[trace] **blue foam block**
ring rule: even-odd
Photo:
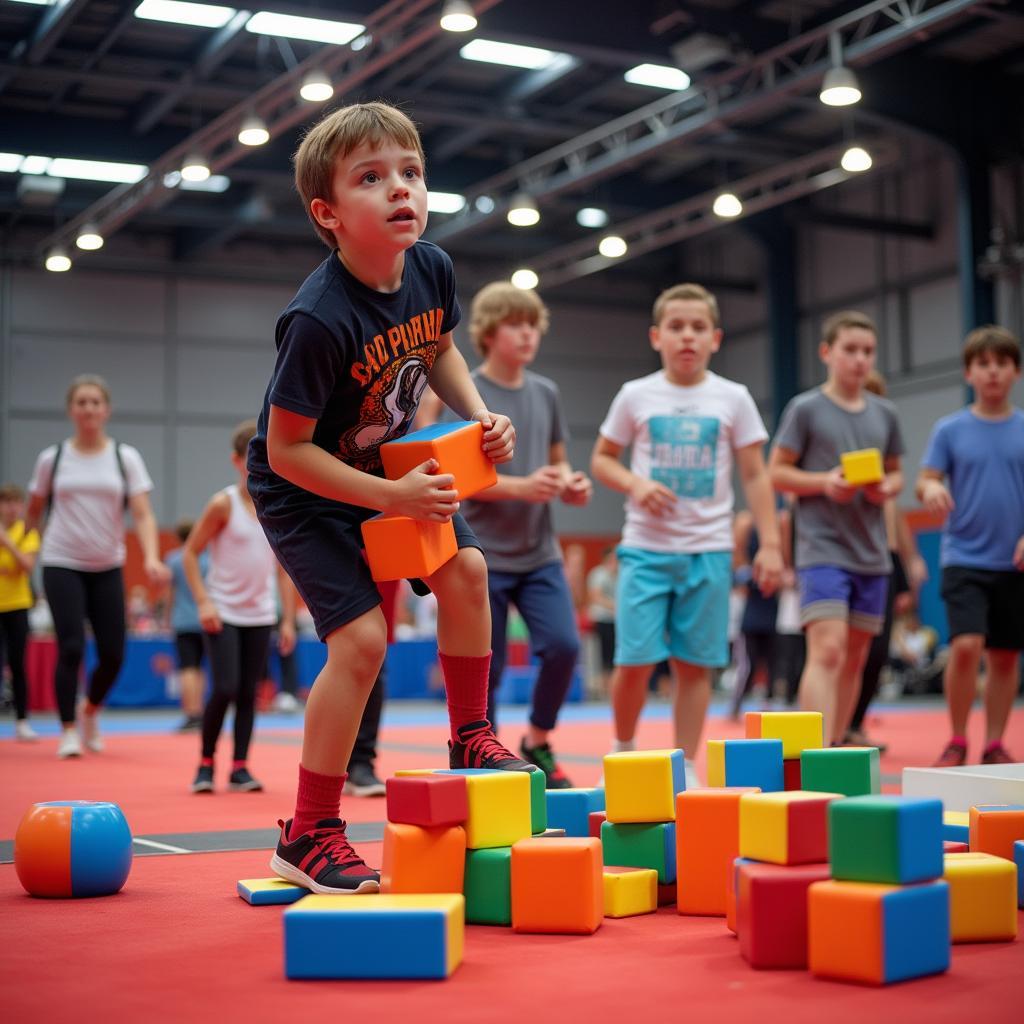
[[[1024,840],[1019,840],[1014,842],[1014,859],[1017,869],[1017,881],[1018,907],[1024,910]]]
[[[956,824],[943,822],[942,829],[941,838],[945,841],[969,843],[969,825],[965,824]]]
[[[741,739],[725,741],[724,747],[726,786],[733,787],[758,786],[764,792],[784,792],[783,743],[781,739]]]
[[[884,982],[890,983],[942,972],[949,968],[951,948],[949,897],[949,884],[940,880],[925,884],[908,886],[883,896],[883,938]]]
[[[567,836],[578,837],[589,837],[589,816],[591,812],[605,810],[605,794],[603,789],[571,788],[573,789],[546,790],[547,824],[549,828],[564,829]]]
[[[478,421],[457,421],[448,423],[437,423],[417,431],[411,432],[390,442],[392,444],[399,444],[413,442],[431,441],[461,429]]]

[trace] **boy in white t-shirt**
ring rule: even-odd
[[[727,664],[729,594],[731,586],[733,489],[732,472],[734,460],[762,542],[752,568],[761,591],[771,594],[778,585],[782,564],[772,488],[764,464],[763,445],[768,435],[748,389],[708,371],[707,366],[722,340],[717,300],[697,284],[681,284],[664,291],[655,301],[649,337],[662,362],[662,370],[623,385],[602,424],[592,459],[593,477],[627,496],[626,521],[618,554],[620,568],[617,597],[615,671],[611,682],[616,750],[634,750],[634,733],[643,707],[652,666],[669,657],[675,681],[674,710],[675,745],[686,753],[687,786],[699,785],[693,766],[710,697],[712,670]],[[623,450],[632,447],[629,469],[619,460]]]

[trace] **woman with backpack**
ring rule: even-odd
[[[144,555],[146,573],[152,584],[166,583],[169,572],[160,560],[158,530],[149,499],[153,484],[139,452],[132,446],[115,442],[105,431],[111,412],[109,388],[101,376],[83,375],[73,379],[65,401],[75,436],[43,450],[37,458],[29,490],[26,530],[37,527],[45,511],[47,520],[42,542],[43,585],[54,623],[58,648],[54,685],[63,730],[56,755],[60,758],[80,757],[83,745],[94,753],[104,749],[98,726],[98,710],[116,680],[125,652],[125,609],[123,575],[125,556],[125,513],[130,510]],[[86,618],[95,638],[98,661],[89,678],[87,694],[76,709],[78,681],[84,651]]]

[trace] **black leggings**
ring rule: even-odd
[[[204,709],[202,728],[202,758],[212,758],[229,705],[235,703],[234,728],[234,761],[246,761],[253,729],[257,683],[264,677],[272,626],[235,626],[224,623],[220,633],[205,634],[212,681],[211,693]]]
[[[95,640],[98,662],[89,679],[87,694],[92,705],[100,705],[114,684],[123,662],[125,643],[125,604],[122,569],[116,568],[100,572],[91,572],[51,566],[43,566],[43,585],[53,620],[58,644],[58,659],[55,674],[55,686],[60,719],[66,725],[75,722],[78,680],[85,648],[85,618],[89,620]]]
[[[25,654],[29,630],[28,609],[18,609],[0,613],[0,674],[2,674],[5,659],[10,668],[13,694],[17,721],[27,718],[27,683],[25,671]]]
[[[745,647],[745,656],[746,660],[745,671],[736,680],[731,706],[732,717],[738,716],[743,701],[753,687],[758,667],[763,668],[768,698],[772,695],[774,674],[776,665],[776,633],[743,632],[742,636]]]

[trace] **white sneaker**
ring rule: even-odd
[[[98,754],[105,749],[105,745],[99,733],[98,711],[88,715],[84,710],[80,708],[78,719],[79,728],[82,741],[87,749]]]
[[[295,713],[300,709],[301,705],[297,698],[292,694],[285,692],[279,692],[276,696],[273,703],[273,710],[277,712],[286,713]]]
[[[689,759],[684,759],[684,764],[685,786],[687,790],[703,788],[703,783],[700,778],[693,761]]]
[[[16,726],[15,737],[18,742],[35,742],[39,740],[39,735],[31,726],[27,720],[21,719],[16,722]]]
[[[81,742],[77,731],[73,728],[63,730],[57,751],[57,757],[60,759],[66,759],[74,757],[80,757],[82,754]]]

